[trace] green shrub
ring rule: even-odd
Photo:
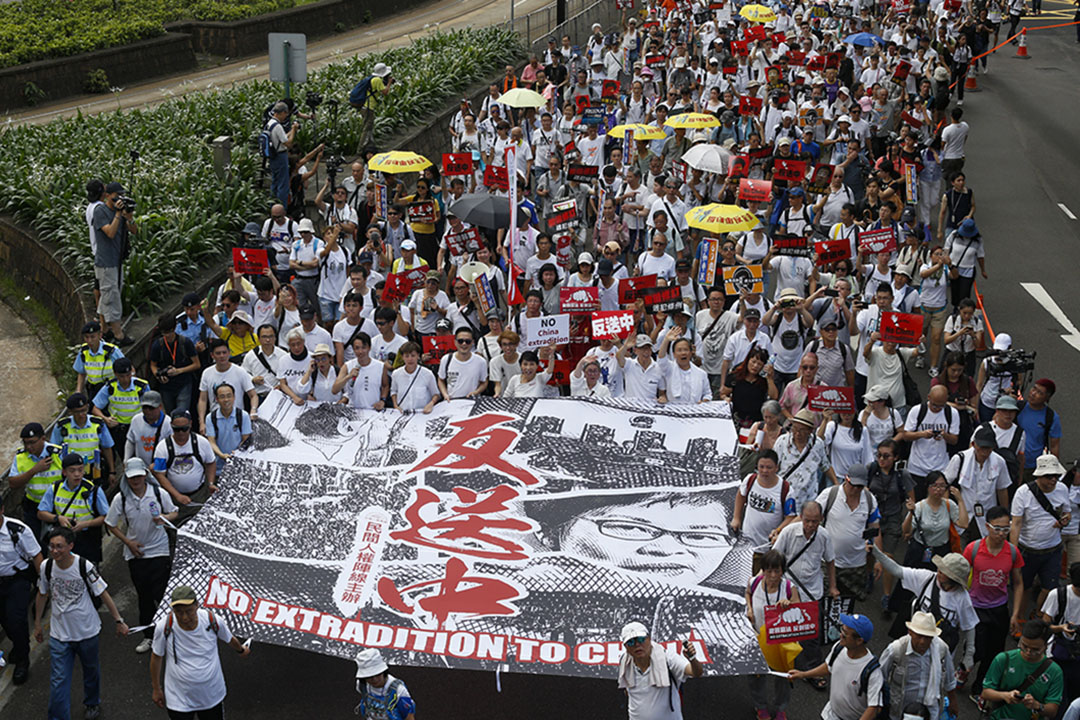
[[[0,211],[11,213],[57,244],[62,261],[82,279],[93,279],[93,264],[83,212],[85,182],[92,177],[123,182],[138,200],[137,221],[140,225],[125,272],[124,300],[129,309],[154,304],[184,286],[200,263],[220,255],[233,241],[237,228],[253,216],[268,213],[269,194],[252,186],[262,163],[246,146],[262,127],[262,111],[283,92],[280,85],[254,80],[231,88],[191,94],[145,110],[122,111],[58,120],[42,126],[8,126],[0,135]],[[342,101],[336,135],[327,140],[347,153],[359,145],[360,115],[346,104],[347,92],[379,61],[391,65],[397,80],[379,106],[375,130],[377,141],[424,120],[447,100],[524,55],[517,36],[500,27],[432,34],[404,47],[368,56],[347,58],[309,74],[309,81],[294,90],[299,98],[309,89]],[[233,172],[227,183],[214,175],[211,148],[199,138],[234,137]],[[315,144],[311,123],[302,125],[299,146],[309,148]],[[134,149],[141,155],[132,178],[129,153]],[[322,106],[319,141],[330,124]]]
[[[47,94],[41,88],[31,81],[25,84],[23,93],[24,97],[24,101],[27,106],[32,107],[45,98]]]
[[[88,72],[84,81],[84,90],[89,93],[104,93],[110,91],[110,85],[106,70],[98,68]]]

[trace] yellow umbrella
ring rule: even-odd
[[[752,22],[765,23],[778,20],[776,14],[768,7],[758,4],[750,4],[742,7],[739,12],[740,16]]]
[[[500,96],[497,100],[498,103],[517,108],[538,108],[545,105],[547,101],[542,95],[528,88],[513,88]]]
[[[632,131],[634,140],[647,140],[662,139],[667,135],[657,127],[649,125],[637,123],[631,124],[621,124],[613,127],[607,133],[608,136],[624,137],[627,132]]]
[[[717,117],[710,113],[694,113],[682,113],[674,116],[665,121],[665,125],[673,128],[700,129],[716,127],[720,126],[721,124]]]
[[[394,173],[417,172],[433,164],[428,159],[416,153],[409,151],[389,151],[373,156],[368,165],[369,170],[381,171],[388,173]]]
[[[758,224],[758,218],[752,213],[735,205],[715,204],[694,207],[685,214],[685,218],[690,227],[701,229],[711,233],[721,233],[750,230]]]

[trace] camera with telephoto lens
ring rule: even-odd
[[[1036,353],[1035,351],[1026,351],[1022,349],[1011,349],[992,352],[989,356],[990,361],[988,367],[990,374],[997,375],[1023,374],[1034,369]]]
[[[323,97],[321,94],[314,91],[308,91],[305,100],[305,105],[313,110],[317,109],[323,102]]]
[[[136,208],[136,200],[129,196],[120,196],[117,200],[117,205],[120,210],[127,212],[127,211],[134,212]]]
[[[345,162],[344,157],[331,155],[325,161],[327,175],[330,181],[331,188],[336,186],[336,176],[340,173],[341,169]]]

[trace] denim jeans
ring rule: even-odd
[[[83,703],[87,706],[96,706],[101,704],[100,693],[99,635],[81,641],[65,642],[50,637],[49,644],[51,659],[51,685],[48,712],[48,720],[71,720],[71,683],[73,675],[75,657],[78,656],[82,668],[84,691]]]
[[[289,193],[289,187],[290,173],[288,152],[285,149],[269,159],[268,166],[271,172],[271,194],[283,204],[287,204]]]

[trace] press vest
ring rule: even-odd
[[[43,452],[51,456],[51,465],[44,471],[32,476],[25,487],[25,496],[36,504],[43,498],[48,488],[62,477],[62,455],[60,447],[47,442]],[[19,475],[28,471],[38,462],[30,453],[23,449],[16,453],[16,468]]]
[[[118,381],[114,380],[108,384],[109,403],[108,407],[110,415],[122,424],[129,425],[133,417],[141,411],[140,402],[140,397],[149,387],[147,381],[132,377],[131,387],[127,390],[119,388]]]
[[[92,353],[88,345],[83,343],[77,351],[82,357],[85,372],[88,383],[99,385],[115,378],[113,370],[113,356],[117,348],[115,344],[100,341],[97,353]]]

